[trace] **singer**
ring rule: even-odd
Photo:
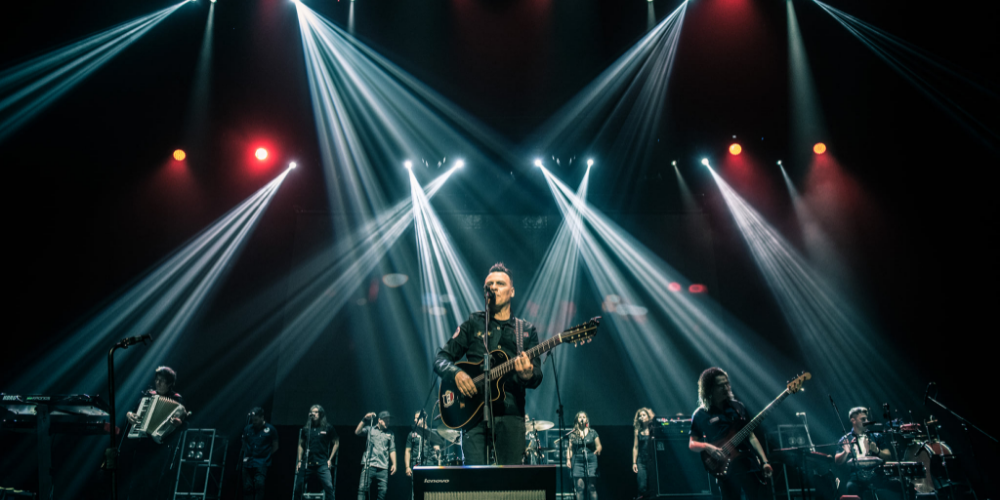
[[[602,447],[597,431],[590,429],[588,416],[585,412],[581,411],[576,414],[574,428],[570,435],[570,445],[567,451],[567,466],[571,471],[571,476],[574,480],[576,500],[597,500],[596,480],[599,476],[598,461],[597,457],[602,453]]]
[[[339,437],[333,426],[327,422],[324,408],[319,405],[313,405],[310,409],[306,423],[300,431],[297,456],[295,481],[293,489],[293,500],[300,500],[305,492],[306,481],[312,478],[318,478],[322,485],[327,500],[335,499],[331,470],[334,465],[334,459],[339,447]]]
[[[483,334],[487,336],[490,351],[500,349],[511,359],[515,359],[516,376],[503,385],[502,403],[493,404],[495,426],[494,433],[497,465],[520,465],[525,449],[525,390],[537,388],[542,380],[541,362],[538,358],[530,359],[523,352],[539,344],[535,326],[511,315],[511,301],[515,294],[511,273],[501,262],[490,268],[484,287],[487,292],[492,294],[488,311],[475,312],[459,327],[453,336],[438,353],[434,364],[435,372],[442,378],[453,377],[461,393],[469,398],[479,392],[471,378],[453,363],[465,356],[469,362],[481,362],[487,352],[483,344]],[[466,465],[487,465],[487,423],[485,419],[479,425],[464,433],[462,446]],[[485,333],[486,313],[490,314],[490,329]]]
[[[396,471],[396,458],[395,437],[392,431],[388,429],[391,418],[389,411],[381,411],[376,417],[376,413],[368,413],[356,428],[355,434],[360,436],[367,434],[367,443],[366,450],[362,458],[362,471],[359,485],[358,500],[365,500],[370,492],[372,478],[377,482],[377,500],[384,500],[386,495],[389,475],[394,475]]]

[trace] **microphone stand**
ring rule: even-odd
[[[484,465],[490,465],[490,458],[491,452],[495,453],[494,418],[491,403],[492,401],[490,371],[491,371],[491,357],[489,347],[490,319],[491,315],[490,305],[495,301],[495,296],[488,286],[484,289],[485,305],[485,328],[483,337],[484,349],[484,415],[487,427],[487,433],[484,448],[485,455],[484,460]],[[493,460],[493,466],[497,462]]]
[[[977,462],[972,435],[970,431],[970,427],[978,432],[990,440],[995,444],[999,441],[997,439],[973,424],[963,417],[944,405],[928,393],[925,396],[925,404],[928,400],[951,414],[958,420],[962,427],[966,438],[968,442],[971,459],[971,463],[977,464],[976,470],[979,481],[981,485],[986,484],[985,479]],[[973,497],[978,498],[974,489],[972,489]]]
[[[564,427],[564,407],[561,398],[557,371],[555,366],[556,362],[554,359],[555,351],[551,349],[548,353],[545,361],[548,361],[549,358],[553,358],[552,368],[552,372],[555,384],[555,390],[557,397],[557,409],[556,411],[558,418],[560,432]],[[564,458],[562,443],[560,443],[559,450],[559,468],[563,468]],[[560,473],[558,477],[557,486],[558,491],[562,492],[564,485],[562,484],[563,474]]]
[[[125,338],[114,345],[110,350],[108,354],[109,423],[109,438],[110,446],[105,451],[105,470],[110,471],[111,491],[111,500],[117,500],[118,496],[117,481],[118,461],[119,451],[115,443],[116,418],[114,360],[114,354],[117,349],[126,349],[131,345],[139,343],[146,345],[147,340],[152,341],[151,335],[147,334],[139,336]],[[40,485],[40,490],[47,496],[51,496],[51,485]]]
[[[303,431],[308,431],[306,438],[306,445],[304,458],[300,459],[299,468],[308,467],[308,461],[310,453],[311,440],[310,437],[312,426],[312,418],[311,413],[307,419],[307,423],[305,428],[300,430],[300,441],[301,443]],[[307,486],[306,477],[306,471],[302,469],[302,493],[304,494]],[[295,489],[293,485],[293,500],[295,500]],[[298,469],[295,474],[298,475]],[[296,483],[298,482],[298,478],[296,478]]]
[[[370,499],[370,480],[369,473],[372,456],[372,445],[371,436],[375,426],[378,417],[377,415],[371,418],[368,432],[366,438],[366,456],[365,465],[363,473],[366,495],[366,497]]]

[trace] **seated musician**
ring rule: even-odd
[[[727,455],[720,448],[733,432],[737,432],[752,419],[743,404],[734,399],[727,373],[717,366],[705,370],[699,378],[698,386],[700,405],[692,416],[691,433],[689,449],[695,453],[705,451],[720,461]],[[717,478],[723,500],[741,500],[741,490],[748,500],[757,500],[763,497],[762,485],[755,473],[762,471],[765,477],[771,477],[772,469],[756,436],[752,434],[736,448],[740,455],[730,463],[728,475],[724,478]],[[760,463],[754,458],[759,457]]]
[[[185,411],[170,420],[179,427],[163,438],[161,443],[156,443],[153,439],[148,437],[136,441],[132,452],[131,471],[129,485],[129,499],[151,499],[170,498],[173,489],[167,473],[174,450],[179,443],[178,437],[184,429],[185,421],[190,413]],[[138,410],[143,397],[162,396],[184,405],[184,398],[173,390],[178,376],[172,368],[162,365],[155,370],[153,388],[143,391],[134,411],[130,411],[126,415],[129,423],[134,425],[139,423]]]
[[[853,466],[855,457],[862,464],[866,458],[879,458],[885,461],[891,459],[891,453],[888,442],[883,434],[875,432],[869,432],[866,425],[869,421],[867,407],[854,407],[849,412],[849,419],[852,424],[852,430],[840,439],[839,444],[842,450],[834,456],[837,465],[848,464],[849,476],[846,487],[842,487],[842,493],[850,495],[867,495],[873,487],[880,490],[889,486],[882,481],[872,485],[874,477],[865,478],[863,472],[860,475],[857,468]],[[879,496],[884,492],[879,491]]]

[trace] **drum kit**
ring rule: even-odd
[[[913,487],[919,493],[932,493],[940,488],[952,485],[950,469],[951,463],[955,457],[951,449],[944,441],[940,440],[938,422],[932,418],[924,424],[918,423],[901,423],[897,429],[890,429],[891,432],[897,432],[903,440],[905,445],[903,456],[904,462],[917,462],[923,464],[923,474],[912,480]]]
[[[955,458],[952,449],[940,438],[938,422],[931,417],[929,421],[922,423],[902,423],[900,419],[883,424],[873,423],[869,425],[870,430],[885,433],[893,444],[895,456],[899,457],[901,450],[902,460],[898,462],[885,462],[876,458],[877,462],[850,464],[857,467],[860,477],[869,478],[879,476],[889,479],[898,478],[904,481],[908,491],[918,493],[930,493],[959,484],[952,479],[952,471],[957,469],[952,462]],[[874,457],[862,457],[858,460],[870,459]]]

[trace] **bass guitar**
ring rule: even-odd
[[[461,394],[453,376],[444,378],[440,382],[438,403],[442,422],[450,429],[470,429],[482,421],[484,401],[482,395],[485,379],[482,367],[483,361],[477,363],[469,362],[455,362],[457,366],[471,377],[479,392],[470,399]],[[578,345],[591,341],[596,334],[601,318],[598,316],[548,339],[525,352],[530,360],[563,343],[573,343]],[[495,405],[506,397],[502,389],[503,384],[515,376],[514,363],[501,349],[490,352],[490,378],[492,395],[491,400]]]
[[[706,450],[701,451],[701,459],[706,471],[719,478],[726,478],[729,473],[729,467],[732,461],[738,458],[743,454],[736,448],[751,436],[754,430],[778,404],[790,395],[800,391],[804,382],[811,379],[811,373],[804,372],[786,385],[786,389],[749,422],[739,430],[734,429],[725,437],[711,444],[721,449],[724,455],[721,459],[714,456]]]

